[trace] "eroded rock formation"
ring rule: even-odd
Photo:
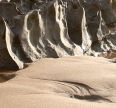
[[[0,55],[8,56],[11,63],[15,61],[14,65],[17,64],[20,69],[24,67],[22,63],[34,61],[38,59],[48,57],[53,57],[55,58],[64,56],[91,55],[95,56],[101,54],[110,50],[111,49],[116,47],[116,0],[1,0],[0,3]],[[4,47],[6,51],[2,52],[1,47]],[[1,60],[0,63],[4,65]],[[4,58],[2,58],[4,62]]]

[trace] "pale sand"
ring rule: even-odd
[[[78,56],[76,57],[67,57],[56,59],[49,58],[47,59],[42,59],[36,62],[31,64],[26,68],[17,72],[16,77],[13,78],[4,83],[0,83],[0,108],[116,108],[116,65],[115,63],[111,63],[110,60],[104,58],[90,57],[82,57]]]

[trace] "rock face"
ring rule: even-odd
[[[0,46],[3,46],[7,49],[4,53],[13,63],[15,60],[14,66],[17,64],[20,69],[23,68],[23,63],[28,62],[36,61],[38,59],[48,57],[52,57],[56,58],[64,56],[91,55],[95,56],[116,47],[116,0],[1,0],[0,3]],[[1,65],[1,60],[0,63]],[[3,59],[4,62],[4,58]]]

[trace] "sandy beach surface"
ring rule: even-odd
[[[116,108],[116,64],[111,62],[111,60],[100,57],[96,57],[78,56],[76,57],[67,57],[55,59],[51,58],[42,59],[35,62],[31,64],[27,64],[26,68],[25,69],[14,72],[2,72],[1,70],[0,85],[0,108]]]

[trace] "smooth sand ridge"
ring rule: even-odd
[[[116,64],[111,62],[110,60],[104,58],[84,57],[76,56],[78,57],[68,57],[56,59],[48,58],[50,59],[42,59],[30,65],[26,68],[22,70],[18,71],[16,77],[6,82],[2,83],[0,83],[0,108],[60,108],[58,107],[67,108],[76,108],[74,107],[81,108],[116,108],[116,83],[115,85],[116,79]]]

